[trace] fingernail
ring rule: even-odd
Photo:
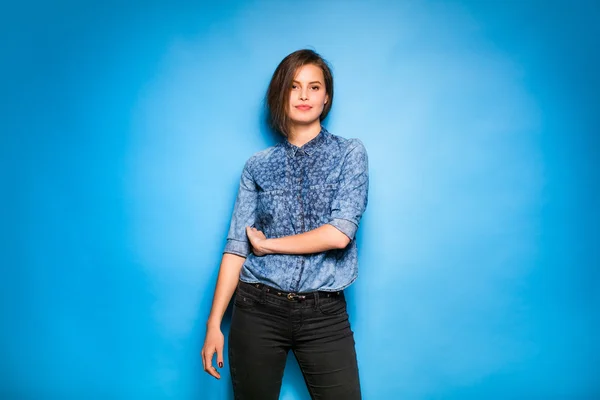
[[[220,368],[223,368],[223,364],[224,363],[220,362],[218,364]]]

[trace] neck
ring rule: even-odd
[[[316,121],[315,123],[308,125],[295,125],[291,126],[290,131],[287,137],[288,142],[298,147],[300,147],[306,143],[313,139],[320,133],[321,129],[320,121]]]

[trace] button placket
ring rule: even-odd
[[[298,150],[298,155],[300,155],[299,161],[298,176],[298,189],[297,196],[299,208],[299,212],[300,224],[301,232],[304,232],[305,227],[304,214],[304,206],[303,202],[302,193],[304,189],[303,187],[304,181],[305,154],[302,149]]]
[[[305,232],[304,207],[302,193],[304,189],[303,187],[304,181],[305,157],[306,155],[302,149],[297,149],[295,160],[296,172],[296,195],[297,203],[296,214],[299,221],[300,233]],[[299,264],[296,269],[298,272],[297,278],[295,286],[298,287],[300,283],[304,269],[305,261],[305,257],[299,257]]]

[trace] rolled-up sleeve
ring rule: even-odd
[[[255,222],[257,201],[257,192],[255,182],[250,171],[250,158],[245,165],[241,177],[238,191],[227,237],[227,241],[223,252],[235,254],[246,258],[250,252],[250,244],[246,232],[246,226],[253,226]]]
[[[369,184],[368,163],[368,158],[366,150],[362,142],[358,139],[352,139],[353,143],[349,146],[349,150],[344,157],[338,190],[332,202],[331,211],[331,219],[330,224],[338,229],[345,234],[352,240],[354,237],[358,228],[360,220],[366,208],[368,200],[368,188]]]

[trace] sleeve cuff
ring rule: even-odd
[[[238,255],[243,257],[247,257],[250,251],[249,244],[246,242],[233,239],[227,239],[227,241],[223,253],[230,253]]]
[[[344,219],[339,218],[335,218],[328,223],[333,226],[350,238],[352,241],[358,228],[358,226],[354,222]]]

